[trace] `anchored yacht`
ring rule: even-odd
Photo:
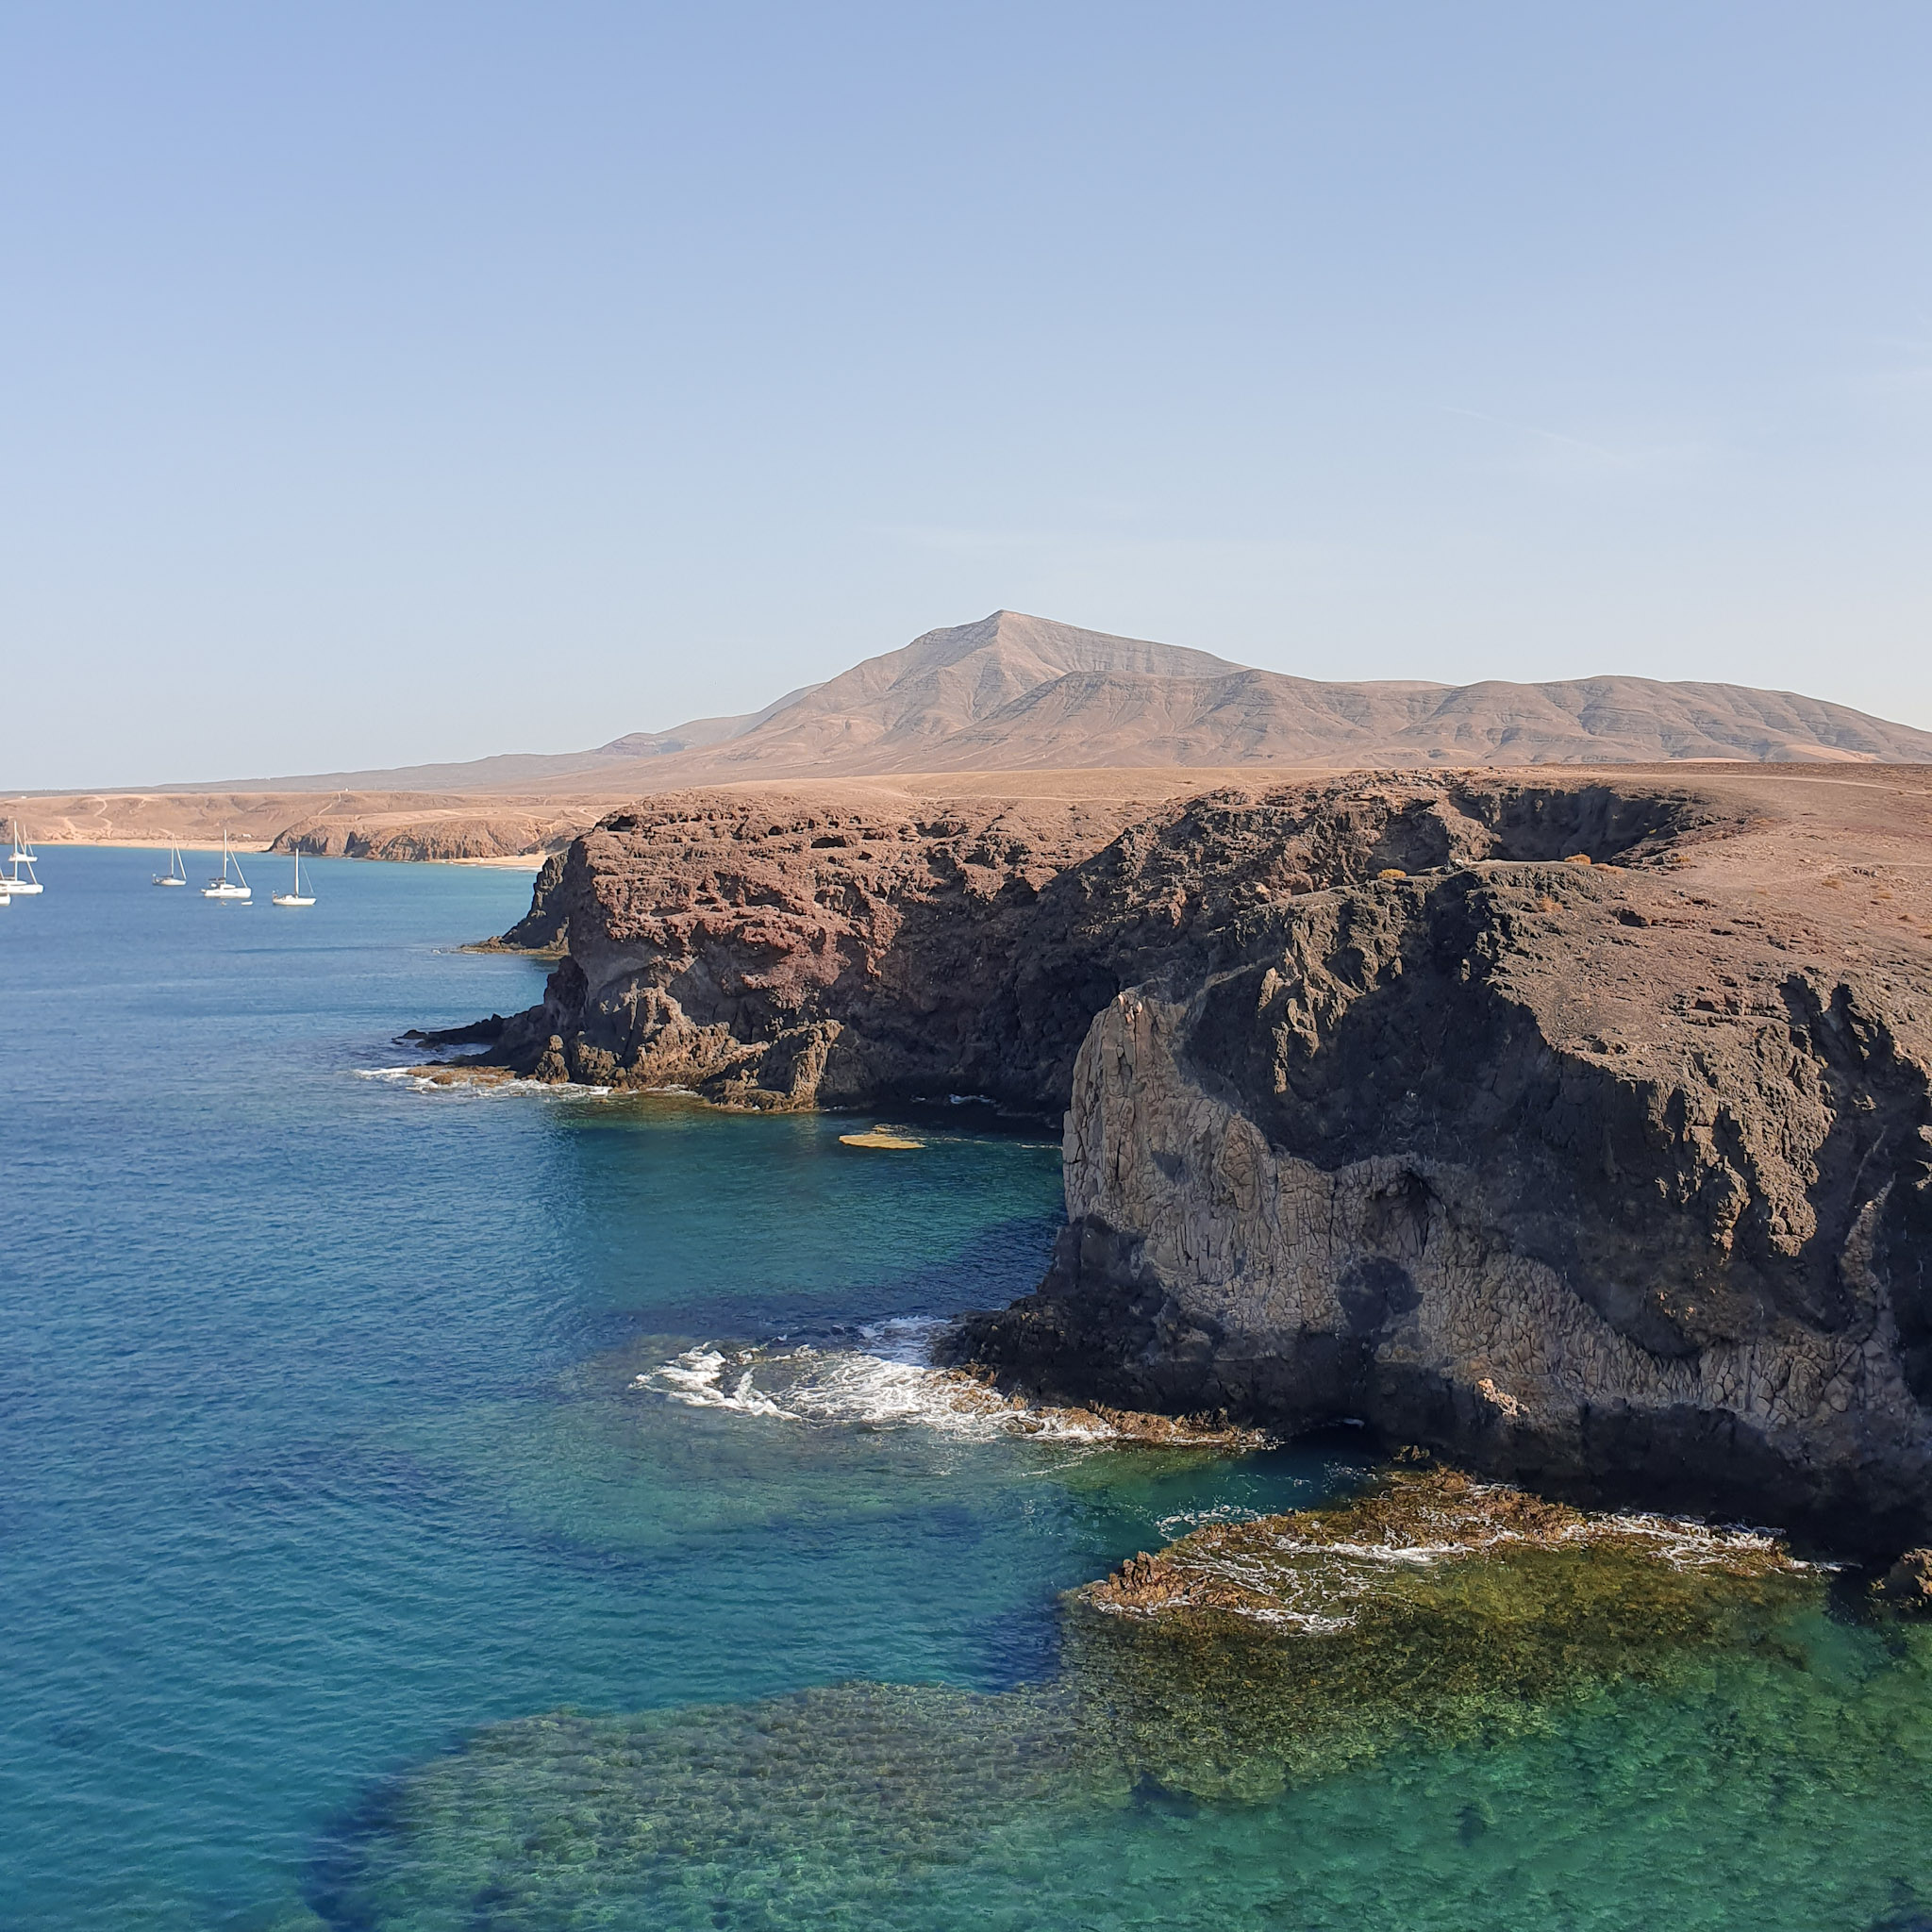
[[[316,902],[311,890],[308,895],[304,895],[298,852],[293,858],[293,876],[291,889],[288,892],[272,894],[272,903],[276,906],[297,908],[313,906]]]
[[[210,879],[203,891],[203,897],[216,900],[247,901],[252,900],[252,892],[242,874],[239,862],[230,854],[227,830],[225,826],[223,837],[223,871],[219,877]]]
[[[0,884],[8,897],[40,895],[44,890],[35,874],[35,855],[29,841],[25,838],[20,821],[12,821],[12,841],[9,871],[0,877]]]

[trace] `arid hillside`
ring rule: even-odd
[[[1327,682],[1249,669],[1201,653],[1108,636],[1003,610],[974,624],[934,632],[781,705],[751,728],[707,746],[662,757],[652,774],[660,782],[716,782],[736,777],[1124,766],[1269,766],[1305,769],[1413,768],[1695,760],[1923,762],[1932,758],[1932,735],[1806,697],[1720,684],[1677,684],[1621,675],[1525,685],[1492,682],[1458,687],[1418,682]]]
[[[853,779],[899,781],[915,793],[999,774],[1091,773],[1108,791],[1173,795],[1228,771],[1269,777],[1361,768],[1416,771],[1626,763],[1932,763],[1932,734],[1809,697],[1724,684],[1667,682],[1618,675],[1539,683],[1330,682],[1251,669],[1204,652],[1100,633],[1001,610],[976,622],[937,630],[741,716],[703,718],[661,731],[626,732],[591,750],[557,755],[508,754],[468,762],[2,800],[42,840],[218,841],[224,824],[242,839],[317,852],[399,858],[489,858],[556,851],[617,805],[691,787]]]

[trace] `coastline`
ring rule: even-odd
[[[90,837],[33,835],[36,847],[42,855],[63,849],[92,849],[166,852],[177,848],[184,853],[211,853],[218,857],[222,849],[218,841],[210,844],[200,839],[176,840],[123,836]],[[536,853],[468,858],[369,858],[365,862],[405,865],[435,865],[537,872],[550,854]],[[274,840],[230,838],[228,849],[237,855],[260,856],[275,853]],[[317,856],[304,853],[305,860]],[[338,855],[361,858],[362,855]]]
[[[35,846],[42,855],[54,850],[76,848],[163,852],[178,847],[183,853],[213,852],[218,858],[222,848],[218,838],[212,844],[200,840],[111,836],[83,838],[57,835],[44,836],[29,829]],[[256,838],[230,838],[228,849],[233,853],[258,855],[271,851],[272,841]]]
[[[541,1005],[422,1041],[488,1048],[444,1080],[476,1079],[478,1067],[580,1088],[683,1087],[722,1108],[895,1114],[917,1094],[983,1092],[1013,1110],[1065,1116],[1067,1229],[1036,1292],[969,1320],[963,1356],[1010,1391],[1166,1414],[1219,1410],[1285,1436],[1348,1414],[1496,1477],[1578,1502],[1748,1515],[1887,1557],[1932,1542],[1923,1482],[1932,1459],[1920,1343],[1932,1311],[1910,1260],[1932,1203],[1918,1148],[1932,1141],[1932,1017],[1919,997],[1932,924],[1920,843],[1932,818],[1927,771],[1893,768],[1883,822],[1832,773],[1735,768],[1687,780],[1619,770],[1344,778],[1212,792],[1156,812],[953,804],[943,814],[888,812],[817,794],[664,797],[612,817],[543,874],[517,936],[565,944]],[[1901,1340],[1848,1358],[1839,1337],[1890,1295]],[[1706,1131],[1712,1113],[1738,1123],[1739,1144]]]
[[[1702,1574],[1598,1529],[1438,1557],[1436,1522],[1387,1525],[1349,1504],[1404,1438],[1350,1429],[1246,1454],[1134,1418],[1081,1417],[925,1366],[927,1325],[1034,1285],[1065,1200],[1050,1135],[990,1136],[991,1108],[949,1107],[962,1136],[908,1155],[841,1146],[841,1121],[517,1087],[492,1104],[346,1073],[414,1058],[385,1043],[413,1015],[455,1016],[531,998],[532,966],[442,949],[487,904],[509,918],[522,873],[332,874],[379,922],[238,921],[146,888],[158,864],[133,851],[63,867],[110,889],[65,896],[14,981],[34,1015],[8,1067],[24,1142],[81,1155],[33,1165],[35,1265],[11,1271],[24,1402],[8,1404],[9,1473],[26,1511],[71,1520],[7,1568],[8,1678],[46,1711],[21,1748],[48,1802],[27,1811],[8,1856],[53,1932],[135,1918],[154,1898],[190,1921],[215,1868],[259,1924],[391,1926],[467,1914],[708,1925],[715,1897],[795,1900],[793,1920],[983,1932],[987,1897],[1013,1899],[1012,1923],[1274,1924],[1289,1846],[1308,1925],[1357,1925],[1370,1887],[1407,1932],[1467,1932],[1534,1844],[1550,1888],[1579,1897],[1613,1870],[1603,1923],[1641,1924],[1666,1827],[1673,1859],[1703,1884],[1686,1924],[1875,1925],[1923,1863],[1932,1623],[1868,1613],[1862,1574]],[[99,1408],[69,1391],[125,1384],[130,1287],[184,1357],[214,1362],[230,1401],[133,1389],[116,1413],[117,1480],[75,1491],[98,1448]],[[157,1180],[192,1166],[192,1210],[158,1230]],[[165,1677],[94,1665],[162,1647],[194,1665]],[[1770,1871],[1782,1900],[1757,1916],[1737,1872]],[[71,1615],[74,1552],[100,1551]],[[1654,1804],[1657,1764],[1692,1796]],[[156,930],[205,934],[208,943],[153,948]]]

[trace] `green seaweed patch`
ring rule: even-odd
[[[1079,1790],[1082,1770],[1068,1701],[1050,1692],[974,1693],[943,1687],[852,1683],[742,1705],[694,1706],[616,1717],[553,1712],[493,1725],[399,1784],[354,1842],[319,1903],[331,1923],[453,1932],[485,1923],[505,1932],[635,1922],[621,1915],[648,1906],[655,1924],[811,1923],[814,1907],[850,1908],[891,1896],[909,1873],[958,1860],[976,1835]]]
[[[1348,1505],[1198,1529],[1157,1556],[1139,1555],[1108,1578],[1071,1593],[1063,1670],[1080,1703],[1084,1735],[1109,1734],[1111,1753],[1136,1775],[1199,1796],[1257,1798],[1407,1745],[1497,1740],[1544,1724],[1553,1708],[1616,1684],[1669,1685],[1715,1651],[1755,1646],[1801,1661],[1777,1630],[1792,1610],[1823,1604],[1824,1578],[1769,1535],[1654,1516],[1591,1515],[1447,1471],[1398,1474]]]
[[[1824,1627],[1824,1579],[1769,1537],[1658,1518],[1593,1516],[1442,1472],[1397,1475],[1351,1504],[1200,1530],[1064,1598],[1061,1669],[1054,1683],[987,1695],[942,1687],[849,1683],[752,1703],[596,1717],[563,1710],[493,1725],[398,1782],[343,1847],[315,1902],[331,1924],[440,1932],[488,1924],[501,1932],[615,1924],[749,1928],[806,1924],[899,1924],[923,1873],[998,1870],[1002,1847],[1168,1792],[1187,1801],[1261,1802],[1394,1753],[1496,1743],[1556,1726],[1560,1712],[1671,1685],[1690,1695],[1740,1670],[1814,1684],[1802,1638]]]
[[[1480,1483],[1451,1469],[1390,1473],[1376,1487],[1342,1505],[1202,1527],[1155,1556],[1141,1553],[1076,1596],[1096,1608],[1138,1616],[1210,1608],[1317,1633],[1342,1629],[1376,1602],[1428,1600],[1455,1574],[1444,1567],[1474,1558],[1512,1562],[1533,1552],[1620,1554],[1677,1577],[1704,1575],[1740,1580],[1814,1575],[1771,1531],[1713,1527],[1693,1520],[1636,1513],[1587,1513],[1498,1483]]]

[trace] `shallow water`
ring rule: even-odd
[[[1107,1741],[1120,1726],[1062,1666],[1060,1592],[1208,1518],[1278,1509],[1338,1492],[1361,1472],[1347,1440],[1241,1458],[1023,1436],[950,1406],[915,1366],[921,1324],[1032,1285],[1059,1211],[1057,1148],[961,1107],[922,1121],[919,1153],[841,1147],[850,1120],[727,1118],[676,1099],[433,1091],[372,1073],[397,1065],[396,1032],[527,1004],[542,976],[530,961],[452,950],[522,909],[526,874],[319,861],[313,911],[225,908],[147,886],[153,854],[56,851],[42,900],[0,913],[7,1233],[0,1250],[0,1921],[32,1926],[691,1926],[1905,1927],[1932,1907],[1932,1657],[1924,1636],[1796,1609],[1769,1641],[1701,1652],[1662,1682],[1612,1681],[1477,1737],[1400,1740],[1318,1776],[1235,1779],[1216,1797]],[[1245,1678],[1162,1712],[1163,1740],[1211,1734]]]

